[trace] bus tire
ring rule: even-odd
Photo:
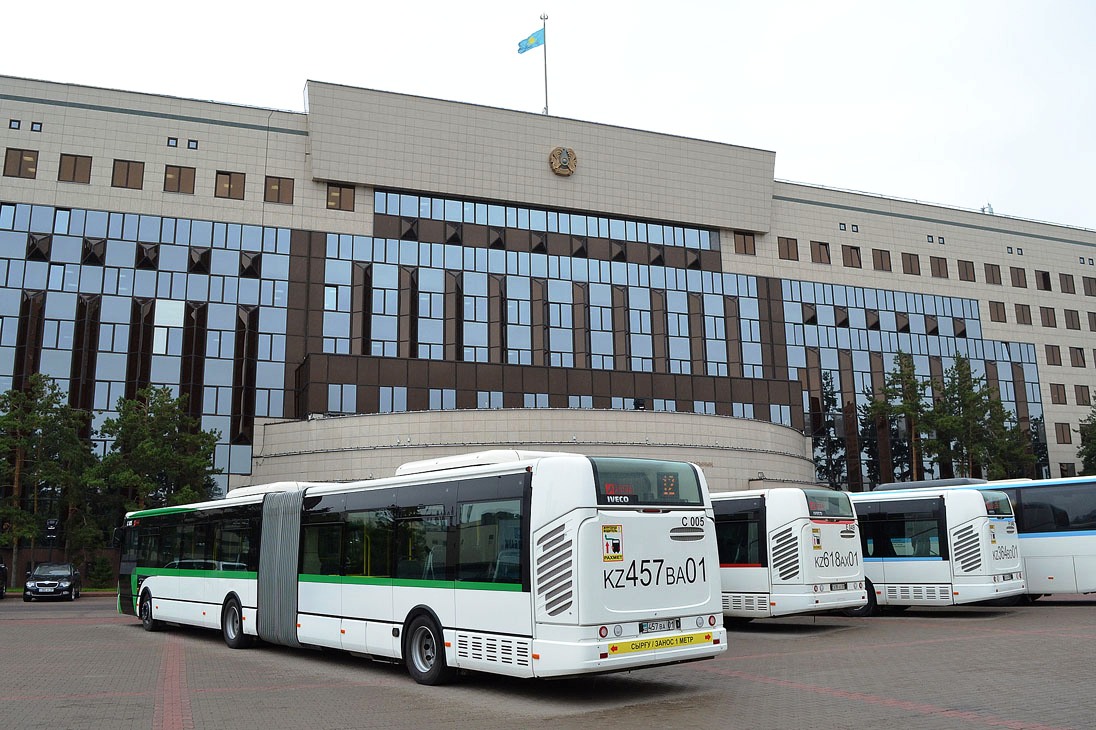
[[[150,632],[159,631],[162,625],[161,622],[153,618],[152,611],[153,611],[151,593],[146,590],[141,596],[139,604],[139,614],[144,630]]]
[[[850,608],[842,609],[842,613],[846,616],[855,617],[868,617],[877,615],[878,611],[878,606],[875,597],[874,587],[870,580],[866,580],[867,603],[863,606],[856,608]]]
[[[221,624],[224,641],[229,648],[236,649],[244,649],[251,646],[253,638],[244,632],[243,623],[242,609],[237,598],[233,596],[227,599],[223,607],[221,615]]]
[[[419,614],[410,621],[405,632],[404,657],[407,669],[411,677],[419,684],[434,686],[449,683],[456,677],[456,671],[446,665],[443,634],[433,619],[425,614]]]

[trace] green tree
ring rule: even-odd
[[[992,399],[989,420],[989,432],[984,477],[993,480],[1029,477],[1034,475],[1034,466],[1040,461],[1039,455],[1040,449],[1045,454],[1046,446],[1038,434],[1041,418],[1031,418],[1031,428],[1023,429],[998,399]]]
[[[44,521],[49,518],[65,520],[80,509],[79,494],[86,470],[95,462],[89,441],[82,436],[88,426],[90,415],[69,406],[65,395],[52,379],[35,373],[28,378],[23,388],[10,390],[0,394],[0,453],[4,457],[0,465],[0,475],[10,488],[10,498],[2,507],[2,520],[9,527],[0,534],[0,544],[12,545],[13,563],[18,564],[18,549],[21,543],[36,538]]]
[[[186,414],[186,396],[175,398],[167,387],[150,387],[138,391],[135,399],[120,399],[117,404],[117,416],[104,421],[99,434],[113,441],[109,451],[94,471],[91,487],[102,499],[116,526],[120,523],[125,509],[161,507],[206,500],[212,497],[215,485],[212,477],[221,471],[213,467],[214,448],[219,438],[219,433],[200,430],[200,421]]]
[[[984,378],[973,375],[968,358],[957,354],[954,363],[945,373],[932,407],[923,417],[923,427],[929,435],[924,441],[925,452],[933,455],[940,468],[942,476],[973,476],[986,463],[993,446],[993,439],[1004,430],[1005,409],[993,407],[1000,404],[987,386]]]
[[[1081,475],[1096,475],[1096,404],[1094,404],[1087,417],[1080,422],[1078,430],[1080,437],[1080,443],[1077,454],[1082,461]]]
[[[884,431],[891,437],[893,475],[879,474],[880,481],[887,481],[891,478],[917,480],[924,478],[924,451],[921,435],[922,424],[926,411],[924,400],[925,386],[917,375],[912,355],[900,351],[896,356],[895,367],[886,377],[881,393],[873,395],[873,399],[861,408],[862,417],[869,423],[875,423],[877,432]]]
[[[817,421],[818,425],[812,437],[813,452],[816,469],[816,478],[820,482],[828,484],[831,488],[838,489],[844,484],[846,477],[846,445],[843,428],[844,422],[843,415],[839,409],[839,398],[834,386],[832,374],[825,370],[822,374],[821,393],[821,409]]]

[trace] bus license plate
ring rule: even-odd
[[[830,590],[832,591],[847,590],[847,583],[831,583],[830,586]]]
[[[673,619],[671,620],[650,621],[640,622],[639,630],[641,634],[645,633],[671,631],[680,629],[680,619]]]
[[[1009,581],[1013,580],[1015,574],[1009,573],[1006,574],[1004,574],[1000,577],[1002,582]]]

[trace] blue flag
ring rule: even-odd
[[[518,47],[518,53],[520,54],[539,46],[544,45],[545,41],[545,31],[543,27],[519,42]]]

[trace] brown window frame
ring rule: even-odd
[[[1085,351],[1083,347],[1069,347],[1069,351],[1071,364],[1072,367],[1078,367],[1082,368],[1087,367],[1086,360]]]
[[[1078,406],[1092,406],[1090,387],[1088,385],[1075,384],[1075,401]]]
[[[245,200],[246,173],[218,170],[216,174],[215,193],[215,198],[238,200]]]
[[[828,242],[814,241],[810,241],[811,249],[811,258],[812,262],[827,265],[831,264],[830,250]]]
[[[1052,291],[1050,272],[1041,270],[1035,270],[1034,273],[1036,288],[1041,291]]]
[[[1018,288],[1027,288],[1027,284],[1026,269],[1018,267],[1010,267],[1011,286]]]
[[[993,322],[1007,322],[1007,318],[1005,304],[1004,302],[990,300],[989,305],[990,320]]]
[[[1000,266],[996,264],[986,263],[984,265],[986,284],[1002,285]]]
[[[974,282],[976,281],[975,265],[973,261],[963,260],[958,260],[958,276],[961,281]]]
[[[902,255],[903,273],[910,275],[920,276],[921,273],[919,255],[915,253],[903,252]]]
[[[892,268],[891,258],[889,250],[881,249],[873,249],[872,255],[873,263],[873,270],[891,272]]]
[[[1016,323],[1022,325],[1032,325],[1033,323],[1031,309],[1029,305],[1016,302],[1015,307]]]
[[[113,163],[111,187],[139,190],[143,190],[144,167],[146,163],[138,161],[114,159]]]
[[[264,202],[288,205],[292,205],[294,201],[294,182],[293,178],[273,176],[268,175],[265,179],[264,188]]]
[[[1091,277],[1085,276],[1083,279],[1083,288],[1086,296],[1096,296],[1096,277]]]
[[[1063,311],[1065,328],[1072,330],[1080,330],[1081,326],[1079,314],[1078,310],[1064,309]]]
[[[1057,366],[1061,366],[1062,362],[1060,348],[1058,345],[1049,344],[1045,344],[1045,352],[1048,365]]]
[[[1060,285],[1060,289],[1062,293],[1075,294],[1076,290],[1075,281],[1073,275],[1065,273],[1059,273]]]
[[[1064,384],[1056,383],[1049,383],[1051,399],[1050,397],[1051,404],[1058,405],[1066,405],[1066,389]]]
[[[7,148],[5,158],[3,174],[6,177],[13,177],[27,179],[36,179],[38,156],[38,151],[14,148]]]
[[[353,212],[355,204],[355,186],[349,184],[329,182],[327,186],[327,209],[348,212]],[[349,204],[346,203],[348,197]]]
[[[196,169],[192,167],[173,165],[165,165],[164,182],[164,192],[184,194],[194,194]]]
[[[1072,444],[1072,431],[1069,423],[1055,423],[1055,427],[1056,443],[1061,444]]]
[[[1056,313],[1054,307],[1040,307],[1040,316],[1042,327],[1057,328]]]
[[[861,248],[858,246],[846,245],[842,245],[842,258],[844,267],[860,269],[863,268],[862,261]]]
[[[754,234],[745,232],[736,231],[734,234],[734,245],[736,254],[745,255],[756,255],[756,244]]]
[[[944,257],[930,256],[930,266],[931,276],[935,278],[941,278],[948,279],[949,275],[947,259]]]
[[[798,248],[798,242],[796,238],[778,237],[778,255],[781,260],[799,261]]]
[[[92,156],[61,153],[59,158],[58,181],[81,184],[90,184],[92,161]]]

